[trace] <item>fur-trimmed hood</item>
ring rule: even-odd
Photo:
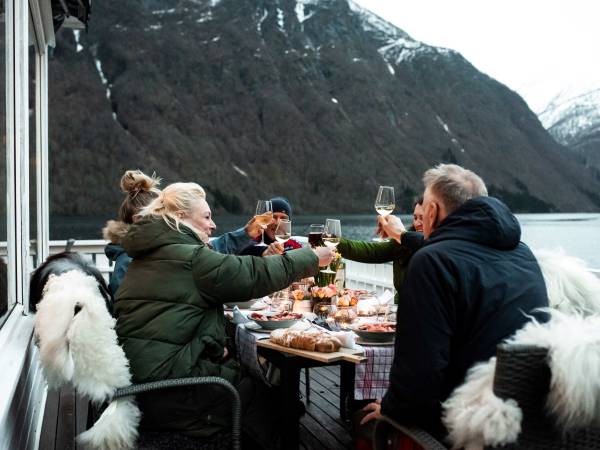
[[[106,226],[102,230],[102,234],[103,238],[109,241],[113,244],[121,245],[122,240],[125,236],[129,230],[130,225],[125,223],[121,221],[114,220],[110,220],[106,222]]]

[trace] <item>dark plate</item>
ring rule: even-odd
[[[356,329],[354,331],[363,341],[368,342],[389,342],[394,340],[395,331],[387,332],[376,332],[364,331]]]

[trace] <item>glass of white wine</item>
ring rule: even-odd
[[[342,235],[341,230],[341,224],[340,220],[334,219],[327,219],[322,237],[322,239],[325,245],[330,248],[335,249],[339,243]],[[327,273],[334,273],[330,268],[329,264],[326,269],[325,269],[320,272]]]
[[[378,214],[384,217],[392,213],[395,208],[395,201],[394,188],[391,186],[380,186],[378,192],[375,202],[375,209]],[[379,241],[383,240],[378,237],[373,240]]]
[[[261,241],[255,245],[260,246],[266,246],[264,239],[264,230],[267,226],[271,224],[273,220],[272,202],[268,200],[259,200],[257,204],[256,211],[255,220],[262,228],[261,237]]]
[[[282,244],[288,241],[291,237],[291,221],[284,219],[280,219],[275,231],[275,237],[276,241]]]

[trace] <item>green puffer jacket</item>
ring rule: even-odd
[[[221,376],[234,383],[238,380],[238,371],[234,365],[224,365],[220,363],[225,343],[225,320],[222,306],[224,302],[245,301],[282,289],[298,279],[313,275],[318,269],[318,258],[309,248],[289,252],[282,256],[260,257],[224,255],[215,252],[202,243],[190,229],[182,225],[181,232],[171,229],[163,220],[147,220],[134,224],[121,243],[133,260],[117,293],[114,311],[117,321],[116,329],[120,341],[129,360],[134,383],[190,376]]]
[[[381,242],[368,242],[353,240],[341,239],[337,249],[344,258],[358,262],[379,264],[389,262],[393,262],[393,283],[396,290],[395,302],[398,304],[400,288],[403,281],[405,272],[411,257],[422,245],[422,236],[420,233],[410,232],[403,235],[403,245],[399,244],[393,239]]]

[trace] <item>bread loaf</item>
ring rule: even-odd
[[[271,341],[282,346],[304,350],[315,351],[327,353],[338,351],[341,346],[341,342],[335,337],[330,335],[323,331],[316,329],[303,330],[283,329],[278,329],[271,332]]]

